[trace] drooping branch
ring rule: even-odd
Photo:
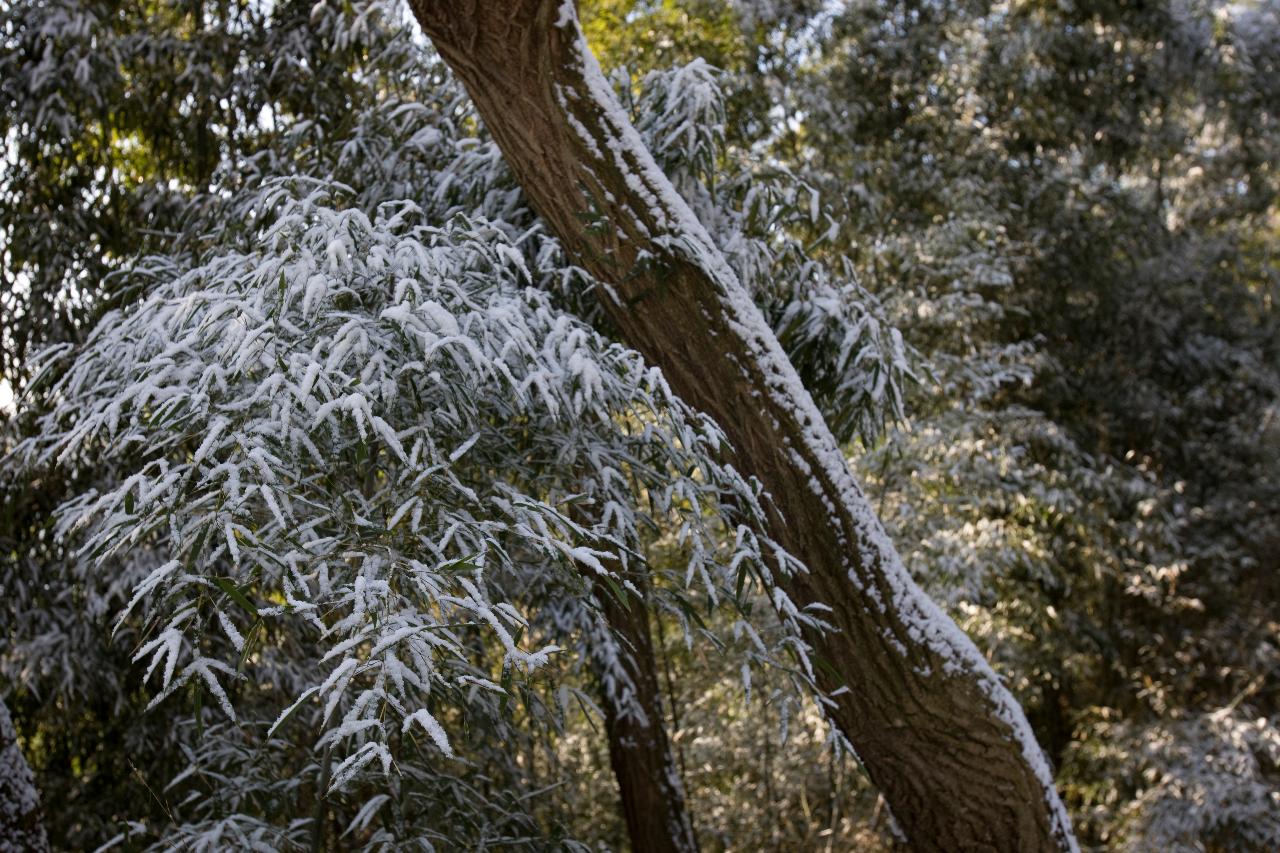
[[[421,26],[465,86],[533,204],[577,262],[613,289],[604,307],[628,343],[660,367],[678,394],[716,419],[732,443],[735,464],[762,482],[772,498],[771,536],[808,567],[805,572],[778,575],[776,582],[795,607],[831,608],[822,615],[835,629],[806,631],[819,666],[816,681],[833,702],[828,712],[850,741],[914,846],[923,850],[991,849],[1017,851],[1075,848],[1070,829],[1047,766],[1020,708],[971,642],[912,581],[841,456],[838,446],[765,321],[700,223],[655,164],[604,79],[580,32],[573,0],[410,0]]]

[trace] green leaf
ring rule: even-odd
[[[675,598],[676,603],[684,613],[702,629],[707,630],[707,626],[705,622],[693,606],[681,596]]]
[[[811,659],[818,667],[836,680],[840,686],[848,686],[846,679],[834,666],[821,656],[814,654]]]
[[[311,687],[304,691],[299,697],[271,727],[268,732],[268,737],[270,737],[284,725],[305,702],[308,699],[313,695],[318,692],[318,687]]]
[[[245,636],[243,647],[237,666],[237,672],[242,671],[254,644],[258,631],[264,626],[260,617],[253,624]]]
[[[627,598],[626,591],[612,578],[606,575],[601,575],[600,579],[607,587],[619,604],[629,613],[630,607]]]
[[[196,731],[197,741],[202,740],[203,736],[202,708],[203,688],[201,682],[193,680],[194,700],[194,715],[196,726]]]
[[[188,554],[188,567],[193,569],[205,542],[210,528],[206,525],[198,535]]]
[[[233,583],[230,579],[219,577],[214,577],[210,579],[233,600],[237,604],[248,613],[257,617],[257,609],[243,591]]]
[[[511,690],[512,680],[511,667],[504,664],[500,681],[504,694],[499,701],[499,705],[500,713],[505,713],[511,698]]]

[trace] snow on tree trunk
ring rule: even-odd
[[[920,850],[1074,850],[1074,839],[1047,765],[1021,709],[969,639],[913,582],[848,468],[832,435],[767,324],[695,216],[658,168],[606,83],[581,34],[573,0],[410,0],[414,13],[440,53],[464,84],[532,202],[576,261],[613,289],[605,308],[629,344],[660,366],[679,395],[716,418],[733,445],[736,465],[761,481],[773,499],[769,533],[808,569],[779,575],[775,602],[782,611],[814,607],[831,628],[807,630],[818,685],[830,699],[829,713],[854,747],[912,844]]]
[[[38,853],[50,849],[42,822],[38,795],[33,774],[19,748],[16,731],[6,705],[0,699],[0,853]]]

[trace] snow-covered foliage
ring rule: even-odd
[[[804,697],[804,649],[772,613],[749,485],[716,463],[717,430],[687,410],[635,356],[609,342],[592,281],[545,231],[459,88],[420,40],[400,3],[127,3],[14,0],[0,23],[0,244],[0,371],[23,395],[0,443],[0,681],[39,779],[55,845],[258,849],[345,848],[625,845],[600,724],[604,702],[633,713],[623,654],[598,606],[601,592],[635,600],[626,577],[646,573],[669,728],[699,834],[706,845],[873,849],[888,819],[868,782]],[[591,44],[645,66],[612,78],[634,125],[767,317],[831,427],[848,446],[910,570],[980,643],[1022,702],[1059,771],[1076,824],[1087,843],[1139,849],[1277,848],[1275,561],[1280,430],[1274,341],[1277,31],[1275,2],[1016,5],[748,0],[725,4],[596,2]]]
[[[217,706],[230,724],[273,718],[259,750],[297,715],[325,753],[327,790],[340,791],[365,768],[391,773],[406,740],[424,746],[431,765],[455,758],[453,727],[474,725],[470,713],[498,717],[513,689],[508,680],[536,673],[559,648],[546,635],[530,636],[523,592],[533,576],[572,592],[598,576],[627,596],[619,570],[643,562],[642,541],[649,529],[670,529],[690,555],[685,576],[712,603],[761,557],[754,534],[738,535],[734,559],[722,559],[713,509],[729,496],[749,515],[756,498],[743,480],[714,464],[719,432],[672,397],[659,372],[551,306],[545,293],[531,288],[521,253],[488,223],[461,219],[434,227],[411,202],[383,206],[374,219],[341,204],[328,188],[298,181],[265,187],[238,218],[257,225],[241,241],[185,272],[159,260],[144,261],[132,273],[152,280],[138,303],[107,315],[47,395],[52,407],[10,461],[30,468],[116,464],[119,478],[75,497],[59,510],[61,537],[86,530],[80,553],[104,567],[140,546],[156,556],[116,623],[136,612],[146,627],[133,656],[155,680],[153,707],[185,689],[195,700]],[[59,354],[53,350],[41,367],[53,371]],[[186,775],[214,770],[197,762]]]
[[[911,570],[986,650],[1013,686],[1055,763],[1082,842],[1129,849],[1272,849],[1260,812],[1280,788],[1262,749],[1253,764],[1234,743],[1253,730],[1260,745],[1275,736],[1275,710],[1274,534],[1277,468],[1272,418],[1276,385],[1273,260],[1258,247],[1274,228],[1276,131],[1269,3],[1218,6],[1174,2],[1134,7],[1079,4],[992,10],[979,4],[850,4],[836,12],[790,109],[805,116],[797,173],[841,200],[843,241],[857,244],[856,271],[925,365],[907,399],[908,418],[858,464]]]
[[[817,190],[778,165],[763,174],[739,151],[725,163],[725,96],[716,70],[696,59],[687,65],[646,74],[639,86],[640,95],[628,102],[630,115],[650,151],[710,233],[739,280],[752,293],[833,432],[842,442],[856,437],[873,444],[889,420],[902,417],[903,387],[912,376],[907,349],[898,330],[885,321],[883,307],[859,283],[849,257],[814,251],[836,227]],[[622,74],[617,87],[625,99],[633,90],[629,80]],[[806,245],[801,236],[807,231],[822,234],[815,244]]]
[[[193,194],[165,253],[126,262],[108,278],[121,306],[105,312],[84,344],[51,348],[25,366],[34,381],[5,466],[8,504],[22,518],[51,514],[21,572],[5,580],[14,618],[5,668],[27,690],[96,700],[94,669],[143,683],[117,686],[109,700],[156,757],[144,782],[162,793],[167,820],[133,819],[117,839],[197,848],[307,846],[337,819],[353,845],[372,847],[406,840],[482,843],[564,830],[525,785],[538,780],[520,754],[547,747],[571,710],[607,701],[632,711],[618,647],[592,595],[638,596],[627,575],[648,572],[650,605],[681,630],[685,643],[722,649],[749,694],[752,668],[783,665],[789,689],[805,686],[807,669],[782,656],[806,654],[793,624],[779,625],[763,597],[777,549],[754,533],[754,488],[716,460],[720,433],[673,396],[658,373],[563,309],[590,297],[594,284],[537,224],[491,141],[471,136],[469,108],[423,48],[387,25],[398,13],[374,3],[343,15],[318,4],[308,30],[328,52],[369,51],[363,101],[336,127],[274,107],[242,151],[216,167],[213,192]],[[788,205],[813,215],[810,197],[741,175],[734,186],[757,216],[727,212],[723,240],[741,246],[761,281],[790,282],[768,297],[785,313],[784,292],[802,293],[803,280],[781,275],[796,248],[780,236]],[[713,185],[719,91],[704,65],[644,81],[646,104],[665,99],[662,152],[700,158],[698,177]],[[873,320],[849,338],[836,370],[857,383],[881,327]],[[883,381],[849,405],[863,424],[877,423],[897,384]],[[282,52],[269,63],[275,78],[315,73]],[[702,126],[714,134],[701,142],[671,135]],[[101,843],[103,827],[85,823],[81,839]],[[49,483],[48,491],[22,494],[23,483]],[[811,264],[802,275],[815,282],[827,273]],[[600,677],[603,697],[582,690]],[[43,23],[55,41],[61,17]]]
[[[1276,849],[1280,844],[1280,730],[1276,719],[1246,717],[1231,706],[1147,728],[1102,719],[1090,721],[1089,738],[1076,747],[1082,768],[1097,775],[1084,784],[1090,796],[1086,806],[1105,814],[1121,796],[1125,797],[1112,841],[1127,847],[1191,852],[1207,849]],[[1114,768],[1120,767],[1143,783],[1138,792],[1119,791]]]
[[[48,850],[48,843],[43,825],[38,792],[32,772],[22,753],[14,725],[6,705],[0,700],[0,853],[37,853]]]

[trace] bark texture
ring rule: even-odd
[[[1075,848],[1069,825],[1024,715],[968,639],[909,579],[820,416],[769,329],[701,225],[657,168],[609,90],[581,36],[572,0],[411,0],[411,7],[427,35],[465,86],[532,203],[577,263],[614,289],[604,306],[628,343],[660,367],[678,394],[716,419],[732,443],[735,465],[760,479],[773,500],[769,534],[806,565],[808,571],[778,576],[777,582],[798,608],[817,603],[833,609],[823,617],[837,630],[809,632],[819,688],[832,695],[831,716],[850,740],[915,849],[1032,851]]]

